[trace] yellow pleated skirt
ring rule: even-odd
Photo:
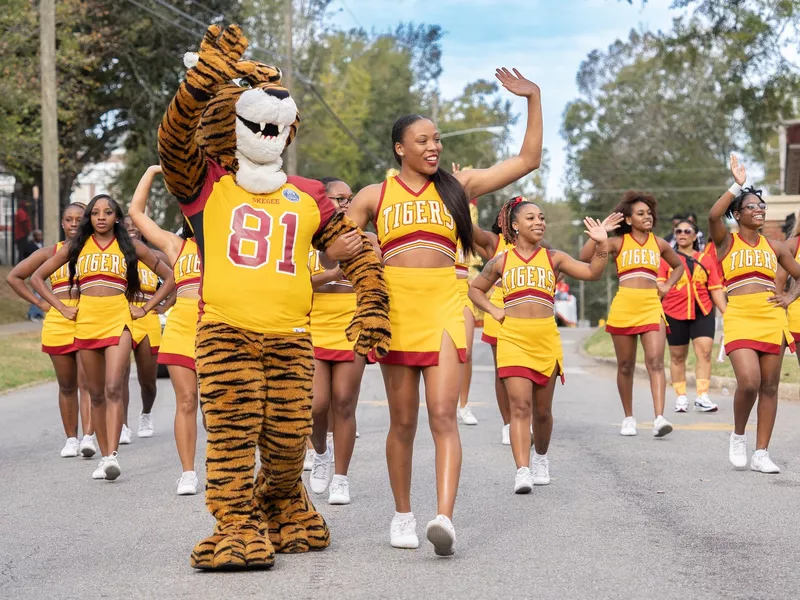
[[[175,365],[195,370],[195,342],[199,310],[198,299],[178,297],[175,304],[167,313],[167,318],[158,352],[158,364]]]
[[[795,342],[800,342],[800,301],[794,301],[789,307],[787,313],[789,329]]]
[[[457,281],[458,289],[459,293],[463,306],[473,312],[473,304],[469,298],[468,294],[470,283],[468,279],[464,278],[458,278]]]
[[[455,268],[417,268],[384,266],[384,275],[390,302],[389,316],[392,336],[389,353],[377,361],[384,364],[393,364],[424,367],[438,365],[443,334],[447,333],[454,343],[461,362],[466,362],[466,336],[463,304],[456,282]]]
[[[100,349],[105,347],[118,345],[121,336],[125,329],[132,331],[133,324],[128,301],[123,294],[113,296],[99,297],[83,295],[79,298],[75,332],[75,344],[78,349]]]
[[[54,308],[50,308],[47,313],[43,322],[42,333],[42,352],[52,355],[60,355],[72,353],[78,349],[75,345],[76,322],[65,318],[59,311]],[[62,302],[67,306],[78,306],[78,299],[66,299]]]
[[[544,386],[548,383],[554,372],[560,374],[563,385],[564,379],[562,345],[555,318],[516,318],[506,316],[498,335],[497,348],[497,369],[499,378],[522,377],[530,380],[536,384]]]
[[[642,289],[623,287],[619,287],[611,305],[605,330],[612,335],[637,335],[651,331],[659,331],[662,322],[666,325],[666,319],[658,293],[658,289]]]
[[[356,308],[356,293],[314,293],[310,318],[310,327],[315,359],[336,362],[351,362],[355,360],[354,342],[349,341],[345,333],[353,318]]]
[[[497,321],[488,313],[484,313],[484,322],[481,340],[486,343],[492,346],[496,346],[498,341],[498,336],[501,329],[501,324]],[[504,308],[502,288],[494,287],[489,297],[490,303],[499,308]]]
[[[790,329],[786,311],[779,307],[768,302],[773,295],[772,291],[729,296],[726,311],[723,316],[723,329],[726,355],[737,349],[746,348],[769,354],[780,354],[784,341],[794,353],[795,345]]]

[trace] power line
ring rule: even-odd
[[[387,167],[387,162],[370,151],[342,120],[326,100],[313,81],[296,69],[294,73],[297,80],[304,84],[334,120],[337,125],[359,148],[363,152],[380,166]],[[202,39],[203,33],[191,29],[171,20],[164,15],[153,9],[142,4],[136,0],[126,0],[132,4],[144,10],[171,25],[185,32]],[[160,5],[192,21],[205,27],[207,25],[163,0],[154,0]],[[254,53],[267,52],[277,57],[288,58],[283,55],[267,50],[253,49]],[[224,20],[224,15],[220,15]]]
[[[365,30],[365,28],[360,21],[354,12],[350,8],[348,4],[344,0],[340,0],[340,4],[342,5],[344,9],[352,18],[355,22],[358,27]]]
[[[220,13],[214,11],[196,0],[188,0],[191,4],[195,5],[204,10],[209,14],[216,19],[224,19],[224,15]]]

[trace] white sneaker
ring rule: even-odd
[[[115,480],[121,474],[121,470],[117,458],[117,453],[118,452],[114,451],[107,457],[104,465],[105,479],[111,481]]]
[[[392,547],[404,549],[417,549],[419,546],[419,540],[416,531],[416,520],[412,517],[407,520],[401,519],[395,516],[391,522],[390,533],[390,543]]]
[[[550,481],[549,468],[549,462],[547,455],[539,456],[534,453],[532,464],[532,480],[534,485],[549,485]]]
[[[637,436],[637,430],[636,428],[637,424],[635,418],[631,416],[632,417],[627,417],[623,420],[621,429],[620,434],[624,436]]]
[[[653,426],[653,433],[654,437],[663,437],[667,435],[673,431],[673,427],[663,416],[659,415],[655,420]]]
[[[106,477],[105,469],[106,457],[101,457],[97,467],[92,474],[92,478],[96,480],[104,480]]]
[[[187,471],[182,473],[181,477],[177,481],[177,495],[196,495],[199,482],[195,471]]]
[[[514,494],[526,494],[531,492],[533,485],[531,471],[529,467],[520,467],[517,471],[515,475]]]
[[[128,426],[123,424],[122,429],[120,435],[119,444],[122,445],[131,444],[131,431]]]
[[[83,457],[88,458],[92,457],[97,451],[94,441],[93,437],[88,435],[84,435],[80,443],[79,450],[80,453]]]
[[[697,397],[694,404],[694,410],[697,412],[715,412],[718,410],[718,406],[715,403],[711,402],[707,392]]]
[[[688,399],[686,395],[679,395],[676,399],[675,412],[680,413],[684,413],[688,411]]]
[[[358,430],[356,430],[356,436],[354,437],[359,438],[360,436],[360,434]]]
[[[440,514],[428,523],[426,529],[426,537],[434,546],[435,554],[441,556],[449,556],[454,554],[454,547],[456,539],[454,528],[450,519],[445,516]]]
[[[747,439],[746,434],[740,436],[734,433],[731,433],[729,445],[729,461],[738,469],[744,469],[747,465]]]
[[[315,453],[313,449],[307,448],[305,457],[303,465],[303,471],[311,471],[313,464],[313,458]]]
[[[470,407],[466,406],[457,410],[459,420],[465,425],[473,426],[479,424],[476,418],[472,412]]]
[[[330,505],[346,505],[350,504],[349,480],[347,476],[339,475],[334,475],[330,485],[329,497],[328,501]]]
[[[508,424],[503,426],[502,431],[502,437],[501,441],[503,445],[511,445],[510,438],[510,424]]]
[[[770,458],[767,450],[756,450],[752,456],[751,465],[751,470],[761,472],[761,473],[776,474],[780,473],[780,469]]]
[[[71,437],[66,440],[65,446],[62,449],[60,453],[60,457],[77,457],[79,454],[79,440],[75,437]]]
[[[331,475],[332,459],[333,454],[332,450],[329,446],[325,454],[322,455],[314,453],[313,459],[313,463],[309,480],[312,491],[317,494],[323,494],[328,488]]]
[[[140,415],[138,433],[138,437],[143,438],[148,438],[154,436],[154,427],[152,413],[141,413]]]

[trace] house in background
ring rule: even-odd
[[[800,209],[800,119],[783,120],[778,127],[778,149],[780,172],[780,186],[781,194],[773,195],[768,197],[767,219],[763,231],[765,236],[775,239],[783,239],[792,232],[797,213]]]

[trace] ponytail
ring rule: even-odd
[[[467,197],[461,184],[453,175],[440,167],[432,177],[432,181],[437,192],[454,219],[459,240],[466,256],[472,256],[473,238],[472,221]]]

